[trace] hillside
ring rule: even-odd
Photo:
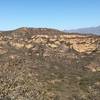
[[[15,30],[9,31],[0,32],[0,100],[100,100],[100,47],[100,36],[71,33],[71,34],[59,31],[59,30],[43,28],[20,28]]]

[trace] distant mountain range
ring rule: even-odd
[[[89,33],[96,34],[100,35],[100,26],[96,26],[98,27],[92,27],[82,28],[69,30],[63,30],[66,32],[74,32],[77,33],[75,32],[82,33]]]

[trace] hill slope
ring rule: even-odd
[[[89,35],[71,34],[64,33],[57,30],[49,29],[39,29],[25,28],[22,28],[11,31],[7,31],[3,32],[0,33],[0,100],[99,100],[100,98],[100,62],[100,36]]]

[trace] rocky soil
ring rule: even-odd
[[[22,28],[11,31],[0,32],[0,100],[100,100],[100,36],[92,35],[86,35],[71,33],[73,34],[64,33],[60,31],[51,29],[41,28],[37,29],[29,28]]]

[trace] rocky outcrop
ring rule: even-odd
[[[62,34],[56,34],[52,35],[48,34],[50,35],[46,34],[33,34],[32,36],[32,32],[31,34],[29,30],[29,33],[27,28],[23,28],[25,29],[19,29],[19,31],[17,30],[14,32],[16,33],[15,35],[13,31],[11,34],[11,37],[10,35],[8,36],[4,36],[4,38],[3,37],[2,35],[0,38],[1,40],[0,45],[5,45],[8,41],[10,45],[18,49],[22,48],[26,48],[28,49],[32,48],[34,43],[37,44],[43,44],[47,46],[48,47],[55,48],[59,48],[62,44],[63,42],[66,46],[67,49],[68,47],[71,48],[80,53],[91,53],[96,50],[98,50],[98,42],[100,39],[100,38],[96,38],[96,36],[81,35],[77,34],[69,34],[69,35],[64,33]],[[45,30],[41,30],[41,32],[43,31]],[[5,38],[5,41],[4,39]]]
[[[52,48],[56,48],[60,46],[61,45],[63,44],[61,43],[65,43],[66,45],[66,49],[68,46],[73,48],[75,50],[80,53],[90,53],[96,50],[97,50],[98,46],[97,48],[98,42],[97,44],[98,39],[92,37],[82,36],[80,35],[79,37],[79,35],[75,37],[75,35],[70,35],[72,36],[68,35],[64,35],[56,36],[58,35],[54,36],[51,37],[47,35],[38,35],[36,36],[32,36],[33,43],[39,43],[46,44],[46,45],[51,47]]]
[[[91,53],[97,49],[97,44],[93,43],[79,43],[77,44],[73,44],[73,49],[80,53]]]

